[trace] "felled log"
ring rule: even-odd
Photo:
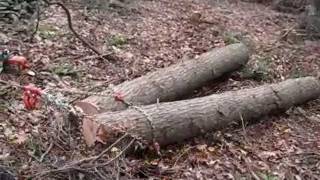
[[[92,145],[96,139],[105,142],[121,132],[127,132],[137,137],[140,137],[148,142],[156,141],[161,145],[166,145],[178,142],[201,134],[209,131],[218,130],[227,126],[231,123],[241,122],[242,117],[244,121],[253,120],[272,113],[284,111],[293,106],[298,105],[317,98],[320,96],[320,83],[318,79],[313,77],[304,77],[306,78],[291,79],[275,84],[265,85],[254,88],[227,92],[194,99],[171,102],[142,106],[139,109],[131,108],[121,111],[101,113],[90,118],[86,118],[84,122],[84,135],[88,144]],[[94,122],[97,131],[88,131],[88,127]]]
[[[185,61],[151,73],[133,80],[125,82],[116,86],[113,88],[115,93],[123,97],[125,101],[138,105],[146,105],[156,103],[157,99],[161,102],[166,102],[179,99],[191,93],[196,89],[226,74],[238,69],[247,63],[249,57],[247,48],[245,45],[238,43],[221,48],[217,48],[200,56],[196,59]],[[95,107],[97,112],[101,112],[121,110],[127,108],[124,103],[117,101],[113,94],[109,94],[111,95],[106,97],[96,96],[92,96],[87,98],[82,101],[77,103],[85,112],[88,106],[82,107],[82,102],[91,104]],[[94,114],[90,110],[89,114]],[[107,90],[105,94],[108,94]]]

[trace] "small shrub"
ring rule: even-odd
[[[53,68],[52,72],[53,70],[53,74],[54,73],[60,76],[78,76],[78,72],[80,71],[77,70],[72,66],[68,64],[64,64]]]
[[[271,58],[269,57],[261,57],[263,58],[258,58],[254,66],[248,67],[247,66],[245,67],[240,71],[240,75],[242,78],[251,79],[258,81],[262,81],[269,80],[270,78],[270,74],[269,70],[270,68]]]
[[[57,33],[57,29],[52,26],[48,25],[40,25],[38,29],[38,33],[41,38],[46,39],[51,39],[57,36],[58,32]]]
[[[267,173],[259,173],[259,177],[260,176],[262,180],[278,180],[279,178],[271,174]]]
[[[115,35],[111,37],[109,41],[109,44],[113,46],[119,47],[124,45],[127,44],[128,41],[127,38],[123,37],[125,36],[119,35]]]
[[[41,156],[41,147],[39,143],[33,138],[29,138],[31,139],[28,139],[26,144],[27,148],[34,156],[39,157]]]
[[[226,45],[237,43],[241,42],[240,41],[236,36],[235,34],[231,33],[225,33],[223,37],[223,40]]]

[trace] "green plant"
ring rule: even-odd
[[[26,144],[27,148],[34,156],[39,157],[41,156],[41,147],[37,141],[36,143],[36,140],[32,138],[31,138],[27,140]]]
[[[60,76],[78,76],[78,72],[80,72],[74,68],[74,66],[68,64],[65,64],[61,65],[54,67],[52,71],[54,71],[52,72]]]
[[[110,45],[114,46],[119,47],[128,43],[127,37],[126,39],[124,36],[123,36],[119,34],[117,35],[115,35],[110,38],[109,43]]]
[[[40,25],[38,29],[38,33],[41,38],[47,39],[51,39],[57,36],[58,33],[56,28],[53,27],[49,25]]]
[[[262,179],[263,180],[278,180],[278,177],[277,177],[273,175],[268,173],[264,173],[260,172],[259,175]]]
[[[225,32],[227,33],[224,33],[223,38],[224,43],[227,45],[231,44],[238,43],[240,42],[239,37],[236,37],[238,36],[234,34],[229,32]]]
[[[269,57],[260,57],[262,58],[258,58],[254,66],[248,67],[247,66],[243,68],[240,72],[240,76],[243,78],[247,78],[252,79],[259,81],[267,80],[270,78],[270,74],[269,70],[270,68],[271,58]]]

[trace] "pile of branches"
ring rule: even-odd
[[[35,13],[37,8],[38,0],[0,0],[0,21],[2,21],[8,23],[16,22],[17,21],[26,19],[30,19],[34,13]]]

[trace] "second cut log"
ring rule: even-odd
[[[320,84],[319,80],[313,77],[304,77],[306,78],[293,79],[287,80],[277,84],[266,85],[254,88],[228,92],[220,94],[216,94],[204,97],[187,100],[163,103],[139,107],[139,110],[130,108],[122,111],[101,113],[84,120],[84,128],[88,128],[88,126],[94,122],[98,130],[97,133],[92,131],[84,131],[84,136],[90,146],[94,141],[97,137],[101,140],[109,141],[111,137],[120,132],[126,132],[150,142],[154,140],[161,145],[165,145],[175,143],[214,130],[219,130],[227,126],[231,123],[238,122],[243,118],[244,121],[253,120],[265,115],[280,111],[284,111],[293,106],[301,104],[311,100],[317,99],[320,95]]]
[[[191,93],[195,90],[220,77],[228,73],[235,71],[247,63],[249,56],[247,47],[243,43],[238,43],[219,48],[213,49],[213,50],[201,55],[198,58],[182,62],[171,66],[148,74],[133,80],[122,83],[114,87],[114,92],[120,96],[122,96],[125,101],[138,105],[146,105],[156,103],[158,99],[161,102],[165,102],[177,100]],[[122,110],[127,108],[125,104],[116,100],[113,94],[106,90],[105,94],[110,94],[110,96],[91,96],[77,103],[81,108],[81,103],[93,104],[88,111],[88,106],[82,109],[89,114],[101,113],[101,112]]]

